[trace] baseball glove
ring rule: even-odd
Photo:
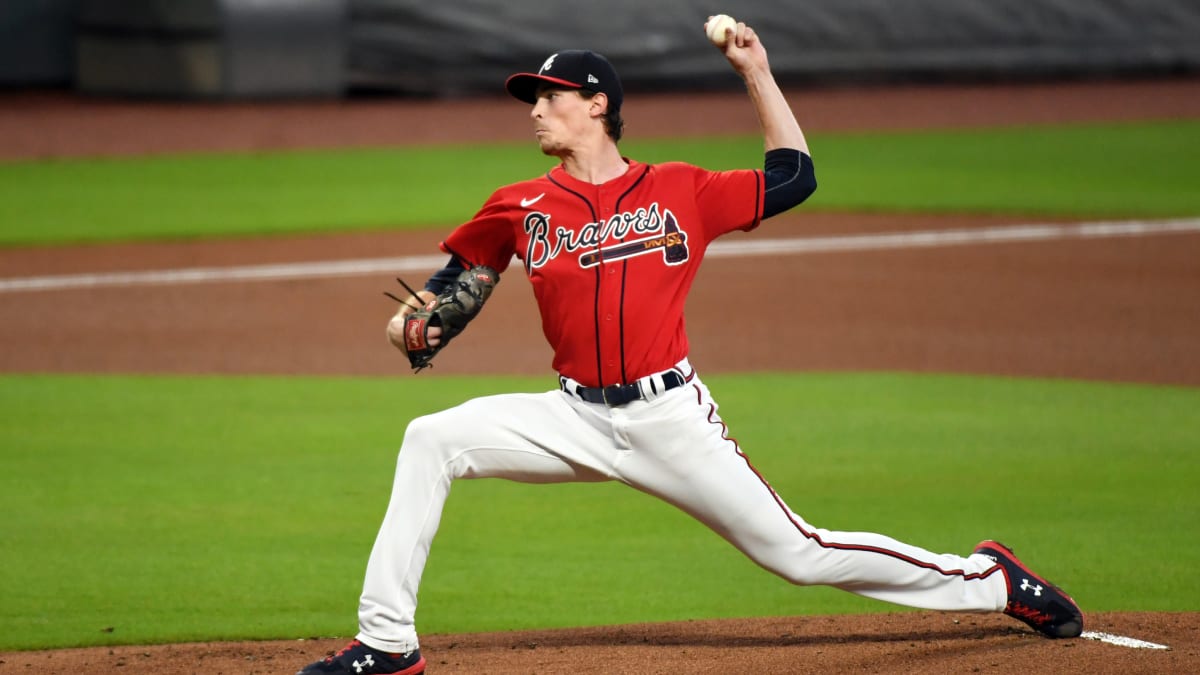
[[[478,315],[499,279],[498,273],[490,267],[476,266],[461,272],[455,280],[433,299],[404,318],[404,340],[406,353],[415,372],[431,366],[434,356],[454,338],[463,331],[468,323]],[[440,342],[435,346],[430,346],[428,332],[433,326],[441,329]],[[402,280],[396,279],[415,296]]]

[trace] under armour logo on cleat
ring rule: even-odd
[[[1043,587],[1040,585],[1030,585],[1029,579],[1023,579],[1021,584],[1020,589],[1024,591],[1032,590],[1035,597],[1040,597]]]
[[[374,666],[372,655],[368,654],[364,657],[364,661],[361,663],[356,660],[352,663],[352,665],[357,673],[364,673],[364,667],[369,667]]]

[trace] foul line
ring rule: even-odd
[[[1151,221],[1120,221],[1071,224],[1035,224],[982,228],[756,240],[740,242],[716,242],[708,248],[709,257],[739,257],[827,252],[940,247],[947,246],[1138,236],[1200,232],[1200,218]],[[270,281],[353,276],[436,270],[444,265],[447,258],[443,255],[401,257],[224,267],[204,267],[164,270],[43,276],[0,279],[0,293],[141,285],[156,285],[242,281]]]
[[[709,247],[708,256],[742,256],[821,252],[939,247],[943,246],[1118,237],[1200,232],[1200,218],[1156,221],[1121,221],[1067,224],[1037,224],[968,229],[939,230],[805,238],[761,240],[738,242],[719,242]]]
[[[435,270],[445,265],[449,256],[443,255],[403,257],[225,267],[204,267],[150,271],[80,274],[0,279],[0,292],[56,290],[118,286],[180,284],[210,282],[292,280],[325,277],[344,277],[383,273],[391,274],[416,271]]]
[[[1128,637],[1093,631],[1085,631],[1079,636],[1086,639],[1096,640],[1119,646],[1131,648],[1144,649],[1169,650],[1169,646]]]

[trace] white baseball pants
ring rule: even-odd
[[[797,585],[829,585],[864,596],[918,608],[963,611],[998,611],[1006,605],[1007,591],[1002,571],[987,557],[937,554],[874,533],[830,531],[813,527],[789,509],[728,436],[710,393],[697,376],[684,385],[651,399],[613,408],[584,402],[563,391],[483,397],[410,422],[399,453],[391,500],[369,559],[359,610],[359,640],[376,649],[399,653],[418,648],[415,620],[419,582],[453,479],[496,477],[528,483],[617,480],[676,506],[708,526],[764,568]],[[685,361],[681,372],[692,373]]]

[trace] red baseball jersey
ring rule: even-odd
[[[644,164],[632,160],[625,175],[600,185],[576,180],[559,166],[542,177],[502,187],[492,195],[473,219],[456,228],[442,244],[443,250],[471,265],[488,265],[503,273],[514,255],[521,260],[532,284],[541,315],[544,335],[554,350],[553,369],[590,387],[624,383],[670,368],[689,354],[683,312],[687,296],[709,243],[727,231],[754,229],[762,218],[764,182],[761,170],[711,171],[683,163]]]

